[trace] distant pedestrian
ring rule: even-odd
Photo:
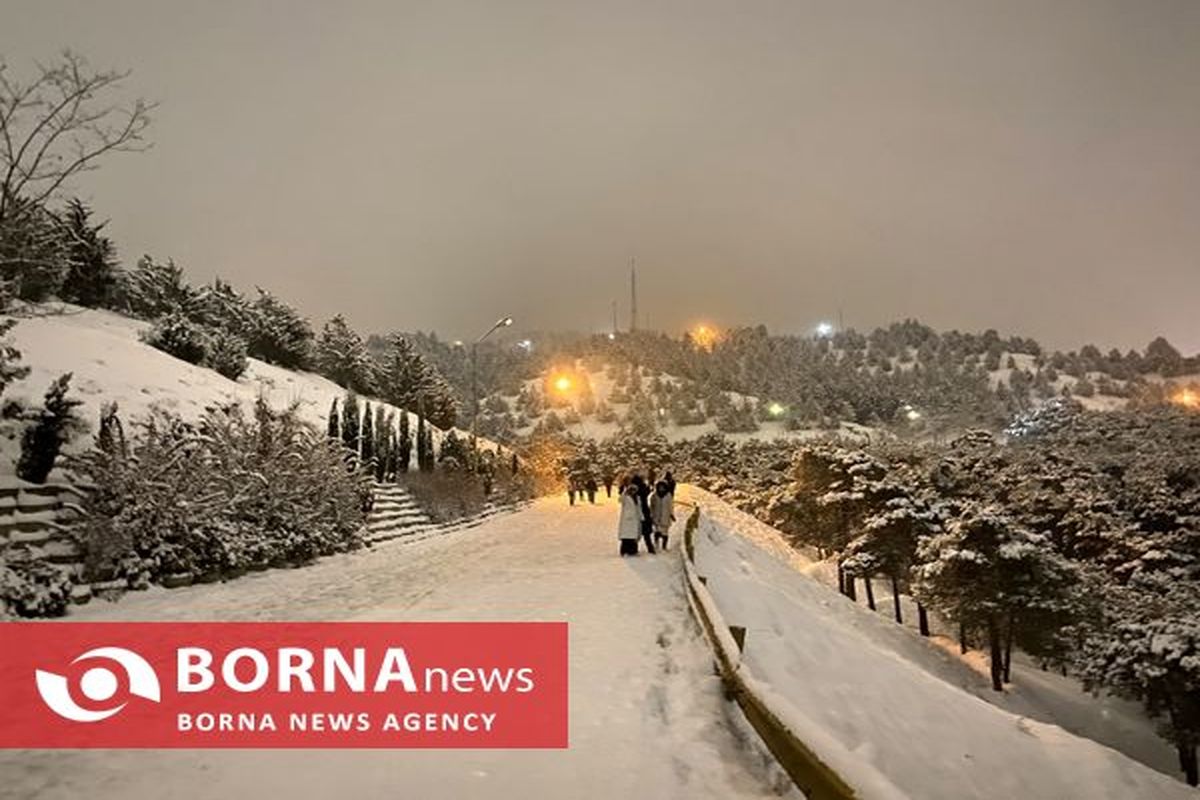
[[[631,483],[625,485],[623,481],[624,488],[620,495],[620,507],[618,525],[618,537],[620,541],[620,556],[627,556],[638,555],[638,539],[641,534],[642,526],[641,503],[636,486]]]
[[[633,487],[639,500],[641,528],[641,534],[645,542],[647,551],[652,554],[656,552],[652,538],[653,529],[650,517],[649,498],[651,491],[650,487],[642,476],[635,474],[631,481]]]
[[[597,483],[594,477],[589,476],[585,483],[585,488],[588,500],[590,504],[595,504],[596,496],[598,489]]]
[[[672,472],[668,470],[664,473],[663,480],[667,485],[668,492],[673,498],[675,494],[676,482],[673,476]]]
[[[612,490],[615,478],[611,472],[606,472],[603,477],[603,483],[606,493],[606,497],[611,498],[612,494]]]
[[[568,491],[569,503],[572,507],[575,505],[576,487],[574,480],[570,480],[568,483]]]
[[[669,536],[671,526],[675,519],[673,508],[675,500],[669,490],[669,486],[665,479],[657,483],[649,502],[651,522],[653,528],[655,542],[664,550],[668,549]]]

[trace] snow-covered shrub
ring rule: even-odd
[[[72,583],[66,571],[14,549],[0,556],[0,617],[7,613],[22,617],[41,617],[60,616],[64,614],[69,602]]]
[[[239,336],[226,330],[217,329],[210,332],[205,343],[205,351],[202,361],[203,365],[209,367],[230,380],[237,380],[245,371],[248,365],[246,341]]]
[[[153,325],[143,336],[143,340],[149,345],[170,355],[192,364],[200,364],[204,361],[208,347],[208,332],[179,311],[173,311],[158,318]]]
[[[249,417],[237,405],[209,410],[197,425],[189,424],[167,411],[155,411],[130,440],[128,456],[113,448],[97,447],[73,462],[74,473],[91,491],[85,502],[80,536],[88,578],[123,577],[135,585],[154,582],[176,573],[226,573],[259,564],[300,561],[357,547],[371,496],[370,477],[347,464],[343,446],[301,422],[294,411],[274,412],[261,400]]]
[[[53,469],[63,446],[77,433],[81,432],[85,426],[74,410],[83,402],[67,397],[72,373],[66,373],[54,381],[46,392],[43,408],[34,414],[21,436],[20,455],[16,468],[17,476],[32,483],[44,483]]]

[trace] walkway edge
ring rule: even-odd
[[[697,573],[694,561],[694,535],[699,523],[700,509],[697,505],[685,522],[684,545],[680,550],[691,611],[703,629],[713,651],[727,694],[738,703],[744,714],[765,745],[802,793],[813,800],[856,800],[860,797],[846,781],[824,762],[772,711],[767,703],[740,675],[741,648],[717,607],[703,580]]]

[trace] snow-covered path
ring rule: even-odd
[[[385,545],[371,551],[330,558],[305,569],[260,573],[230,583],[130,594],[115,604],[95,602],[72,613],[73,620],[567,620],[570,624],[570,749],[563,751],[100,751],[0,752],[0,798],[140,798],[333,797],[507,798],[548,797],[754,798],[797,795],[722,694],[707,646],[688,614],[676,555],[619,560],[614,532],[615,505],[568,507],[563,499],[552,498],[474,529],[407,545]]]

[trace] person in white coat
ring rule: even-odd
[[[669,485],[665,480],[661,480],[656,483],[654,492],[649,499],[650,516],[656,544],[663,549],[667,550],[670,529],[674,519],[674,497]]]
[[[636,485],[623,480],[620,492],[620,506],[618,526],[618,537],[620,541],[620,556],[638,555],[638,540],[641,534],[643,515],[642,508]]]

